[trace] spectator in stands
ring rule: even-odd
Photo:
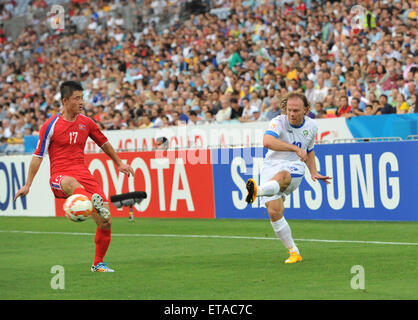
[[[6,109],[4,105],[0,103],[0,122],[4,120],[5,118],[6,120],[7,114]]]
[[[370,95],[371,92],[375,97],[379,97],[382,93],[380,86],[378,86],[375,79],[369,79],[367,83],[367,91]]]
[[[212,124],[216,122],[215,117],[214,119],[213,113],[212,111],[208,109],[205,113],[205,118],[203,124]]]
[[[142,118],[143,122],[141,126],[140,124],[140,129],[151,128],[154,126],[153,122],[151,121],[151,117],[150,115],[146,115]]]
[[[173,114],[173,120],[172,124],[175,126],[184,125],[186,124],[186,122],[180,119],[180,113],[176,111],[174,111]],[[144,126],[142,126],[142,128],[147,128]]]
[[[367,105],[366,105],[364,113],[364,115],[374,115],[375,113],[374,114],[374,109],[373,105],[369,104]]]
[[[350,113],[352,112],[352,108],[351,107],[348,103],[348,97],[346,96],[341,96],[338,101],[339,101],[338,109],[337,113],[337,117],[350,117]],[[357,102],[359,102],[359,99],[355,98],[352,99],[357,99]]]
[[[314,90],[313,97],[312,96],[313,103],[319,102],[323,102],[326,98],[328,94],[329,88],[327,87],[325,87],[324,82],[323,76],[319,76],[317,80],[317,84]]]
[[[417,93],[418,89],[417,85],[412,81],[411,81],[407,83],[403,89],[403,93],[408,104],[411,104],[411,100],[413,96]]]
[[[418,94],[416,94],[412,96],[411,102],[411,106],[409,110],[409,113],[418,113]]]
[[[231,98],[230,100],[231,106],[231,110],[230,119],[232,120],[236,119],[237,120],[242,116],[243,112],[243,107],[238,104],[238,102],[237,98]],[[259,111],[259,109],[258,107],[254,107],[257,108],[255,109]]]
[[[188,120],[187,125],[198,125],[201,121],[200,117],[199,119],[196,112],[192,110],[191,112],[190,110],[189,117],[189,122]]]
[[[114,113],[112,122],[110,126],[106,128],[108,129],[106,130],[120,130],[126,127],[127,125],[123,118],[122,113],[121,111],[117,110]]]
[[[10,123],[9,119],[4,119],[2,122],[3,136],[7,139],[11,138],[13,135],[13,129],[11,124]]]
[[[326,114],[326,118],[333,118],[337,117],[338,107],[337,103],[336,103],[334,95],[328,95],[323,103],[323,110],[324,110]]]
[[[179,114],[179,120],[187,124],[189,120],[189,118],[187,115],[188,111],[186,110],[190,109],[190,106],[184,104],[184,100],[182,99],[180,99],[181,102],[176,106],[176,110]]]
[[[379,105],[377,111],[376,109],[376,114],[389,114],[396,113],[396,109],[391,105],[388,103],[388,99],[387,95],[383,94],[379,97]]]
[[[257,108],[256,106],[252,106],[249,101],[248,98],[243,98],[241,101],[242,107],[243,109],[241,117],[239,117],[239,121],[242,122],[247,122],[251,118],[253,113]]]
[[[343,116],[347,118],[351,118],[353,116],[360,116],[365,115],[365,112],[361,110],[360,109],[360,99],[359,99],[355,97],[351,100],[351,111],[347,113],[346,112]],[[364,107],[364,111],[365,109],[367,107]],[[370,113],[373,109],[373,107],[371,111],[370,109]]]
[[[8,146],[7,142],[7,138],[3,136],[2,137],[0,133],[0,154],[5,153],[6,153],[7,147]]]
[[[162,128],[166,128],[170,126],[170,122],[168,117],[165,115],[164,115],[160,118],[162,118],[162,122],[159,127]]]
[[[216,117],[216,122],[220,123],[231,119],[231,116],[232,108],[231,108],[229,99],[225,96],[221,98],[221,108],[216,114],[215,119]]]
[[[396,104],[395,106],[397,115],[398,114],[404,114],[409,112],[409,109],[410,107],[406,101],[406,100],[403,94],[402,93],[398,93],[396,100]]]
[[[279,99],[275,97],[271,100],[271,104],[261,115],[261,119],[264,120],[269,121],[277,116],[281,114]]]
[[[315,105],[315,108],[312,110],[311,110],[314,115],[314,117],[319,119],[322,118],[327,118],[327,114],[325,110],[324,109],[323,103],[319,102],[318,101]]]
[[[315,104],[315,97],[314,93],[315,91],[314,86],[314,82],[311,80],[307,80],[306,83],[305,95],[307,98],[310,104],[313,105]]]

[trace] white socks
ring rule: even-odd
[[[258,186],[257,191],[257,196],[270,196],[277,195],[280,191],[280,187],[279,183],[275,180],[271,180],[261,185],[263,186]]]
[[[295,251],[299,253],[299,251],[293,240],[291,230],[289,225],[284,217],[283,217],[277,221],[273,222],[270,220],[273,229],[277,236],[282,242],[286,248],[290,251]],[[281,194],[280,187],[279,183],[275,180],[270,180],[257,188],[257,196],[272,196]]]
[[[291,231],[290,227],[284,217],[283,217],[277,221],[273,222],[270,220],[272,226],[274,231],[279,239],[280,239],[286,248],[290,251],[297,251],[299,254],[299,251],[295,244],[293,240]]]

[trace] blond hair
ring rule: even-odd
[[[282,113],[286,113],[287,111],[287,103],[289,99],[294,98],[299,98],[303,103],[305,108],[307,108],[307,111],[304,113],[307,114],[308,113],[310,109],[310,105],[306,97],[303,93],[295,92],[294,93],[293,91],[286,94],[280,98],[280,108],[282,111]]]

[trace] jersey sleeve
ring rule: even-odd
[[[90,126],[89,137],[100,147],[102,147],[108,140],[107,138],[102,132],[98,126],[93,120],[89,119],[89,128]]]
[[[269,123],[269,125],[267,129],[264,134],[266,134],[274,136],[275,138],[279,138],[280,134],[282,130],[281,125],[280,127],[280,122],[279,122],[274,119],[272,119]]]
[[[58,118],[58,116],[55,117],[50,120],[52,121],[46,121],[42,126],[40,130],[38,142],[37,147],[34,153],[34,156],[40,157],[44,157],[48,152],[49,145],[53,134],[55,125]]]
[[[309,153],[313,151],[314,150],[315,140],[317,134],[318,128],[316,124],[315,124],[312,129],[313,133],[312,137],[308,144],[307,151],[307,153]]]

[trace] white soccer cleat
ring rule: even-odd
[[[114,270],[108,267],[107,264],[108,263],[101,262],[96,265],[97,266],[92,265],[91,270],[93,272],[114,272]]]
[[[99,194],[96,193],[92,195],[91,201],[93,206],[97,213],[101,216],[106,220],[108,220],[110,217],[110,211],[104,206],[103,199]]]

